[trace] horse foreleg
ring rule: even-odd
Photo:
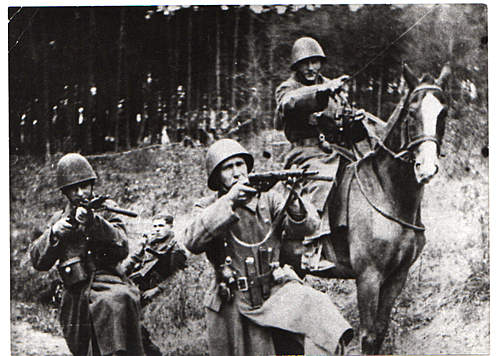
[[[382,282],[381,274],[377,270],[371,269],[367,269],[357,277],[357,295],[360,320],[360,337],[361,349],[363,354],[374,354],[377,352],[376,347],[377,335],[376,324],[376,320],[378,312],[379,298],[379,294]]]
[[[407,278],[409,267],[405,267],[400,269],[395,273],[388,277],[380,289],[380,297],[379,301],[376,325],[377,335],[375,345],[375,351],[379,353],[389,325],[391,311],[396,299],[400,294],[405,284]]]

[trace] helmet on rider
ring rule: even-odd
[[[97,179],[97,175],[86,158],[77,153],[69,153],[64,156],[58,161],[56,170],[57,184],[57,189],[63,189],[72,185],[89,181],[93,182]]]
[[[208,175],[208,185],[209,189],[216,191],[219,189],[219,178],[217,172],[222,163],[228,159],[237,156],[241,156],[244,160],[247,166],[248,172],[250,172],[253,168],[254,160],[252,155],[242,146],[237,141],[230,139],[222,139],[217,141],[210,146],[207,152],[206,159],[206,168]]]
[[[326,56],[324,53],[322,48],[316,40],[310,37],[302,37],[296,40],[292,48],[291,57],[291,69],[295,70],[298,63],[306,59],[314,57],[320,58],[322,61],[326,60]]]

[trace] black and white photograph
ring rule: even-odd
[[[490,293],[490,84],[488,51],[490,3],[319,3],[315,4],[189,3],[174,5],[81,4],[8,6],[8,181],[10,284],[10,347],[1,350],[16,356],[147,356],[350,355],[494,355]]]

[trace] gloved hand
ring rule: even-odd
[[[51,229],[52,234],[58,239],[64,238],[70,234],[71,232],[75,227],[72,223],[71,221],[68,217],[64,217],[55,222]]]
[[[292,197],[288,207],[287,210],[288,215],[295,221],[299,221],[303,220],[306,216],[307,212],[302,201],[295,190],[291,189],[291,191]]]
[[[328,95],[332,97],[341,90],[346,80],[347,81],[351,77],[347,75],[343,75],[339,77],[331,80],[329,80],[324,83],[319,85],[319,92],[323,92]]]
[[[85,207],[77,207],[75,214],[75,220],[79,223],[85,226],[89,226],[93,220],[94,216],[92,210],[84,208]]]
[[[150,289],[145,291],[142,296],[144,302],[148,302],[150,301],[161,292],[160,288],[156,287]]]
[[[249,201],[257,192],[257,190],[245,184],[247,182],[241,181],[233,185],[228,192],[226,196],[231,202],[233,206],[239,206],[243,205]]]

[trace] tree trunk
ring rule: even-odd
[[[275,71],[274,62],[274,53],[276,49],[276,43],[277,29],[275,24],[271,23],[269,27],[269,35],[268,68],[268,74],[269,72],[268,81],[268,90],[266,110],[272,114],[274,110],[274,93],[275,89],[274,76]],[[270,121],[273,122],[273,120]]]
[[[193,15],[193,11],[191,6],[187,11],[187,39],[186,37],[187,45],[187,79],[186,88],[186,107],[188,112],[192,110],[192,89],[193,91],[192,84],[192,48],[193,40],[192,36],[193,32],[193,21],[192,19]]]
[[[88,41],[87,45],[88,49],[87,53],[88,62],[87,67],[88,79],[86,87],[84,92],[85,114],[86,117],[84,123],[84,141],[85,143],[84,148],[86,153],[94,153],[93,140],[93,135],[92,135],[94,123],[96,120],[96,100],[95,96],[96,94],[93,88],[95,88],[95,71],[96,55],[97,51],[95,47],[97,42],[96,37],[96,33],[95,10],[93,7],[89,9],[88,30]]]
[[[116,90],[115,99],[112,104],[113,105],[114,127],[114,135],[115,139],[114,146],[114,150],[118,152],[120,141],[121,111],[117,104],[121,102],[121,90],[123,70],[124,42],[125,38],[125,8],[122,8],[120,12],[120,26],[118,44],[118,60],[116,82]],[[120,103],[123,105],[125,103]]]
[[[42,59],[43,57],[42,66],[43,84],[41,110],[41,115],[38,119],[40,123],[40,130],[39,135],[41,136],[41,140],[44,144],[45,156],[46,161],[50,161],[51,147],[50,143],[51,137],[50,123],[51,118],[49,114],[49,73],[52,62],[50,56],[50,50],[48,47],[49,43],[47,35],[47,31],[42,30]],[[48,14],[49,9],[45,9],[41,11],[45,18]]]
[[[238,6],[235,10],[234,18],[233,39],[232,65],[231,78],[231,107],[236,109],[237,105],[236,103],[237,93],[237,84],[236,82],[237,68],[238,51],[239,33],[240,9]]]
[[[215,19],[216,23],[215,42],[216,43],[215,54],[216,59],[215,64],[215,69],[216,91],[216,106],[217,112],[220,112],[222,108],[221,85],[221,43],[220,39],[221,35],[220,20],[220,9],[216,9]]]
[[[382,104],[382,97],[384,85],[383,80],[383,73],[382,69],[380,69],[378,81],[377,101],[377,116],[380,117],[381,117]]]

